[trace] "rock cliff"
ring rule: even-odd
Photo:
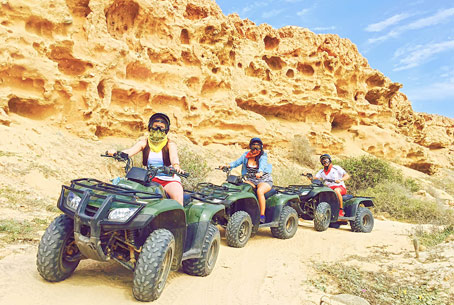
[[[440,116],[417,113],[412,110],[411,103],[399,90],[403,85],[393,82],[380,72],[371,68],[353,43],[336,35],[317,35],[307,29],[292,26],[275,29],[265,24],[257,25],[236,15],[225,16],[215,2],[207,0],[13,0],[0,0],[0,91],[0,123],[12,126],[10,113],[48,122],[52,125],[66,128],[83,137],[136,136],[145,130],[145,122],[152,113],[160,111],[170,114],[173,130],[201,146],[212,143],[245,145],[251,136],[261,136],[268,145],[285,146],[298,134],[305,135],[318,152],[342,153],[352,148],[369,153],[432,174],[439,165],[454,167],[454,120]]]

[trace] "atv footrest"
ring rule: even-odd
[[[259,224],[259,228],[270,227],[278,227],[278,221],[274,221],[276,222],[272,222]]]

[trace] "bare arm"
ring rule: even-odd
[[[168,148],[169,146],[169,156],[171,164],[174,168],[176,170],[179,172],[181,171],[178,155],[178,153],[177,146],[175,142],[169,141]]]
[[[140,140],[133,146],[129,148],[122,151],[122,152],[127,153],[130,157],[133,156],[141,151],[145,148],[147,139],[144,139]],[[108,156],[109,155],[113,155],[117,152],[115,149],[111,149],[107,151]]]
[[[341,181],[345,181],[349,179],[350,177],[351,176],[347,173],[345,173],[341,179],[336,181],[336,183],[340,183]]]

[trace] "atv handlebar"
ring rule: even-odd
[[[125,162],[125,173],[127,173],[132,166],[133,168],[133,161],[129,156],[127,153],[122,152],[118,151],[111,156],[110,154],[109,156],[106,150],[105,154],[101,154],[101,157],[107,157],[112,158],[120,162]]]
[[[301,175],[306,177],[310,179],[311,181],[315,180],[315,179],[311,173],[309,173],[303,174],[305,173],[301,174]],[[323,179],[322,182],[323,182],[327,181],[325,182],[335,183],[336,181],[332,179]]]
[[[165,166],[161,167],[158,167],[148,166],[147,171],[148,169],[149,175],[153,177],[159,174],[160,173],[162,173],[166,175],[177,175],[181,177],[188,178],[190,175],[190,173],[184,172],[180,173],[174,169],[170,167]]]

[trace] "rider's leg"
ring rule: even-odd
[[[183,205],[183,188],[180,182],[172,182],[163,187],[166,192],[170,197],[171,198],[177,201],[182,205]]]
[[[256,185],[251,182],[247,180],[244,181],[244,182],[252,186],[254,190],[255,188],[256,190]]]
[[[264,194],[271,190],[271,185],[265,182],[262,182],[257,185],[257,195],[260,207],[260,215],[265,215],[266,202]]]
[[[339,188],[335,188],[334,190],[337,196],[339,201],[339,205],[340,209],[343,209],[343,200],[341,192],[341,189]]]

